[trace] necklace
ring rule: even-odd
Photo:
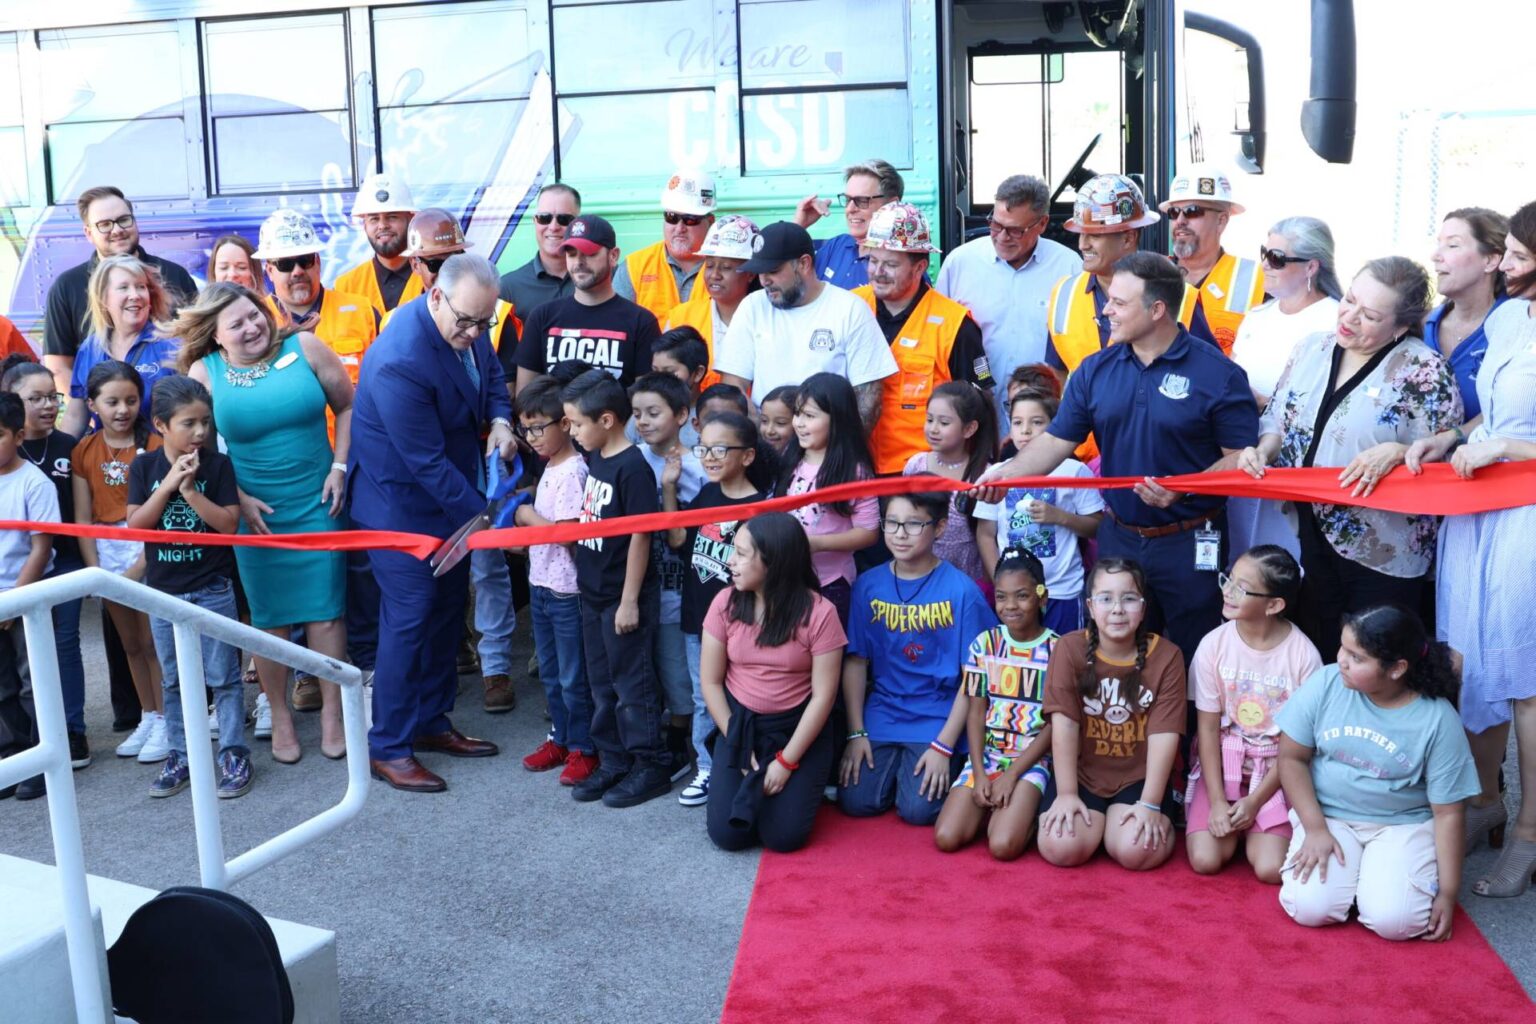
[[[125,485],[127,480],[128,463],[121,461],[121,456],[135,449],[136,445],[131,441],[127,446],[117,450],[103,438],[103,443],[109,459],[101,464],[104,481],[108,486],[116,487]]]
[[[916,601],[938,568],[937,564],[924,575],[914,591],[910,596],[903,595],[901,589],[901,578],[897,572],[894,561],[892,565],[893,587],[900,604],[909,605]]]
[[[245,368],[237,368],[233,364],[226,362],[225,378],[227,383],[233,387],[252,388],[269,373],[271,366],[270,359],[265,359],[253,367]]]
[[[937,453],[933,453],[933,461],[939,468],[951,470],[962,469],[967,465],[968,460],[963,460],[953,463],[947,462],[940,458]]]
[[[46,434],[42,439],[33,439],[42,441],[43,449],[42,455],[34,460],[27,449],[28,441],[24,439],[20,445],[20,449],[24,457],[34,465],[41,469],[47,457],[47,438]]]

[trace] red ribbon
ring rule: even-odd
[[[1273,469],[1257,480],[1238,470],[1157,478],[1157,483],[1175,492],[1356,506],[1398,513],[1442,516],[1480,513],[1536,504],[1536,461],[1493,464],[1477,471],[1474,480],[1463,480],[1445,462],[1426,466],[1420,477],[1400,468],[1385,476],[1368,497],[1352,497],[1351,487],[1339,487],[1339,468]],[[192,541],[186,532],[132,529],[121,527],[3,520],[0,528],[63,535],[178,544],[202,544],[317,551],[392,550],[427,558],[442,544],[441,538],[415,533],[361,530],[273,535],[200,533]],[[599,522],[485,530],[470,537],[470,549],[521,547],[695,526],[717,521],[722,510],[713,508],[610,518]],[[789,511],[814,503],[826,504],[864,497],[884,497],[926,491],[958,492],[973,489],[970,484],[935,475],[874,478],[729,508],[730,517],[741,521],[768,511]],[[1130,489],[1144,478],[1046,477],[1037,476],[989,482],[998,488]]]

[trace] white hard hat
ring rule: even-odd
[[[413,213],[417,212],[409,187],[404,181],[389,173],[377,173],[365,179],[358,190],[351,213],[352,218],[359,218],[366,215],[392,212]]]
[[[1231,214],[1242,214],[1246,208],[1234,200],[1230,180],[1226,173],[1213,165],[1201,162],[1192,164],[1175,175],[1171,183],[1169,195],[1158,207],[1165,214],[1171,206],[1188,201],[1223,204]]]
[[[261,225],[259,232],[259,245],[252,257],[263,260],[271,260],[322,252],[323,247],[309,219],[299,211],[289,208],[280,208],[268,216]]]
[[[678,171],[671,176],[661,195],[661,206],[664,211],[688,215],[701,216],[714,214],[716,206],[715,182],[711,176],[701,173]]]
[[[936,253],[940,250],[933,244],[926,220],[919,208],[909,203],[895,202],[879,208],[871,217],[866,237],[862,244],[866,248],[912,253]]]
[[[695,256],[748,260],[753,257],[753,242],[759,235],[759,229],[751,219],[740,215],[729,215],[717,220],[710,228]]]

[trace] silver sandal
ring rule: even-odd
[[[1509,898],[1523,895],[1533,880],[1532,875],[1536,868],[1536,842],[1516,839],[1504,848],[1491,874],[1475,883],[1472,891],[1477,895],[1490,898]]]
[[[1466,835],[1465,852],[1470,854],[1475,848],[1480,838],[1486,833],[1489,845],[1493,849],[1502,849],[1508,818],[1508,813],[1501,793],[1496,801],[1483,807],[1478,807],[1468,804],[1465,815],[1465,831]]]

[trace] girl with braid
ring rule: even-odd
[[[1044,859],[1062,868],[1084,864],[1103,846],[1114,861],[1131,870],[1146,870],[1163,865],[1173,850],[1173,832],[1168,813],[1173,801],[1170,778],[1186,717],[1186,673],[1178,646],[1145,629],[1146,583],[1142,568],[1133,561],[1111,557],[1097,563],[1087,581],[1090,622],[1085,629],[1069,633],[1055,643],[1047,673],[1044,712],[1051,718],[1051,754],[1058,795],[1041,818],[1037,843]]]

